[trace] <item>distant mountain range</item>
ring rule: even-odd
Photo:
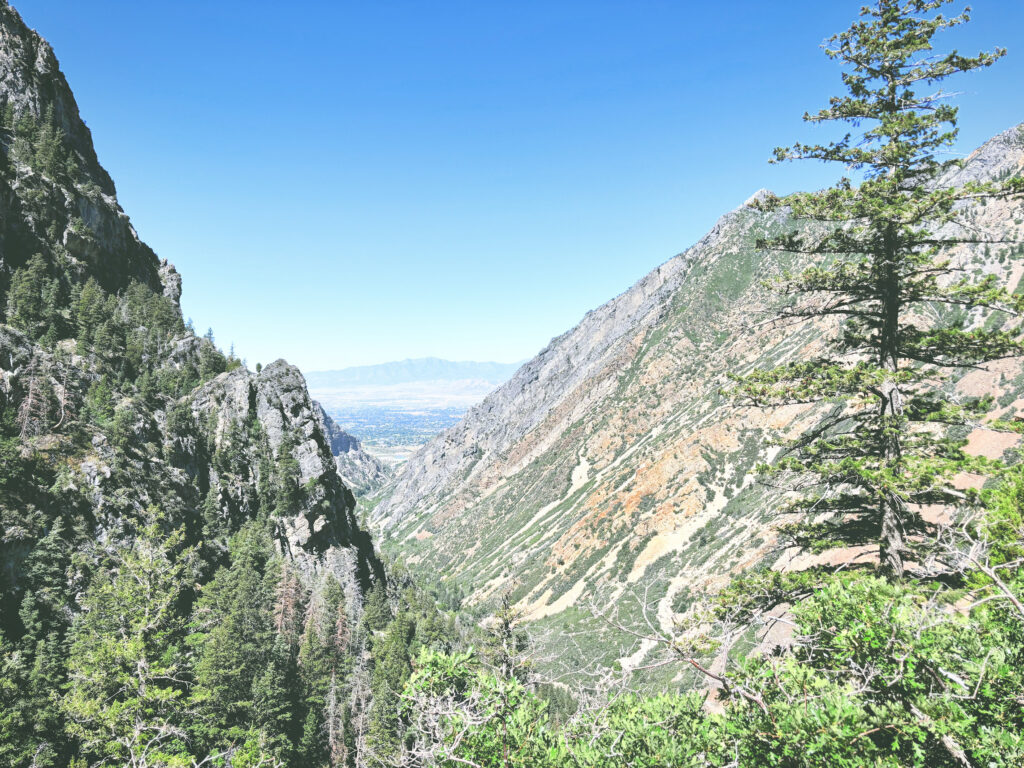
[[[489,382],[498,385],[509,379],[522,363],[475,362],[469,361],[451,361],[433,357],[426,357],[372,365],[349,367],[339,370],[315,371],[305,374],[309,388],[336,388],[354,385],[391,385],[428,382],[475,380]]]
[[[310,391],[332,416],[344,418],[343,414],[354,409],[377,408],[418,412],[454,409],[460,413],[480,401],[493,390],[511,378],[522,363],[472,362],[459,362],[428,357],[328,371],[313,371],[306,374],[306,380]]]

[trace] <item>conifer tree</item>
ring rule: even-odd
[[[81,599],[83,610],[72,627],[68,671],[70,683],[63,701],[69,733],[77,739],[90,765],[158,765],[184,753],[184,723],[189,717],[183,705],[186,664],[180,645],[184,635],[184,621],[177,612],[177,605],[192,576],[195,550],[182,548],[182,531],[164,537],[158,514],[151,509],[149,519],[131,546],[118,551],[110,567],[100,570]]]
[[[517,679],[520,683],[526,683],[530,669],[529,659],[525,655],[529,647],[529,640],[522,627],[523,619],[523,611],[515,606],[508,591],[502,594],[500,607],[491,618],[487,625],[488,634],[484,647],[484,655],[490,665],[500,677]]]
[[[296,750],[302,726],[295,655],[284,637],[278,635],[272,638],[264,667],[252,684],[252,696],[254,708],[255,724],[260,730],[268,750],[286,764],[294,764]]]
[[[274,608],[274,629],[289,648],[298,648],[303,629],[304,619],[306,611],[306,595],[295,569],[288,561],[282,560],[280,564],[279,579],[276,589]]]
[[[399,612],[383,634],[373,641],[373,654],[374,664],[370,684],[373,697],[373,703],[370,711],[368,739],[371,748],[379,759],[392,755],[399,745],[403,724],[400,712],[400,695],[412,671],[409,649],[415,634],[415,623],[405,612]]]
[[[26,722],[31,725],[30,740],[37,765],[46,764],[43,755],[57,756],[62,751],[63,717],[59,707],[60,693],[66,681],[65,665],[67,657],[66,635],[69,622],[66,607],[71,601],[66,572],[70,562],[70,552],[61,518],[56,518],[47,533],[35,546],[25,565],[25,579],[28,589],[18,612],[25,634],[21,637],[22,655],[29,663],[21,680],[20,705],[27,712]]]
[[[106,294],[94,278],[90,277],[80,291],[73,308],[75,327],[80,354],[89,351],[94,341],[96,331],[102,323],[106,314]]]
[[[384,630],[392,618],[392,614],[388,599],[386,585],[381,581],[377,581],[370,590],[365,603],[362,620],[365,627],[371,631]]]
[[[196,607],[193,622],[197,631],[189,639],[198,650],[192,699],[200,714],[192,727],[198,741],[212,751],[245,738],[257,717],[254,686],[271,665],[275,633],[272,614],[277,571],[273,568],[271,540],[257,523],[249,523],[232,538],[230,545],[230,565],[219,570],[211,582],[205,586]],[[271,694],[265,689],[264,698]]]
[[[7,297],[6,319],[8,323],[25,331],[32,339],[44,342],[48,347],[56,341],[58,334],[57,325],[59,321],[59,283],[49,276],[46,262],[41,254],[35,254],[25,266],[15,271]]]
[[[901,578],[916,535],[927,529],[920,512],[923,505],[957,505],[971,500],[951,483],[959,471],[987,471],[985,466],[964,453],[962,443],[944,435],[947,426],[975,423],[984,404],[956,403],[936,386],[949,372],[1024,353],[1014,319],[1024,307],[1020,297],[1007,292],[992,275],[975,280],[955,263],[950,248],[984,241],[965,225],[965,201],[1012,196],[1024,191],[1022,179],[951,186],[941,181],[960,162],[939,157],[956,141],[957,109],[935,85],[949,76],[991,66],[1006,52],[1002,50],[970,56],[932,53],[936,33],[968,22],[968,13],[946,18],[939,11],[952,0],[875,0],[849,29],[826,42],[825,54],[844,65],[845,95],[831,98],[828,108],[803,116],[808,123],[845,122],[858,129],[829,144],[800,144],[775,150],[775,162],[805,159],[840,163],[857,174],[822,192],[764,198],[754,206],[771,212],[786,207],[799,229],[761,242],[758,247],[809,256],[814,263],[799,274],[784,274],[777,288],[793,302],[781,312],[786,321],[836,317],[844,323],[825,356],[756,372],[742,379],[738,390],[759,405],[831,401],[841,405],[825,429],[799,441],[770,471],[810,479],[812,488],[787,510],[802,516],[825,516],[827,522],[813,526],[801,522],[790,528],[799,543],[823,548],[836,544],[878,543],[882,570],[894,579]],[[981,325],[975,309],[1001,313],[1010,321],[1004,325]]]
[[[17,613],[23,633],[17,644],[9,643],[0,635],[0,765],[58,766],[67,759],[64,735],[64,717],[59,705],[61,691],[66,681],[65,663],[67,655],[65,637],[68,621],[65,608],[70,598],[65,572],[70,558],[62,524],[59,518],[33,549],[25,563],[24,578],[26,590]]]
[[[332,755],[343,751],[339,687],[347,674],[350,663],[347,652],[347,620],[342,589],[336,578],[327,573],[309,600],[298,657],[304,699],[307,710],[299,751],[307,760],[324,762]]]
[[[284,520],[295,516],[301,508],[303,491],[301,484],[301,469],[293,454],[296,444],[295,437],[287,433],[278,447],[274,479],[275,486],[274,493],[274,515]]]

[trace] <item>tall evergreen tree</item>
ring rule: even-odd
[[[73,315],[79,350],[83,354],[89,351],[94,341],[96,332],[106,316],[106,294],[94,278],[90,277],[80,291],[73,307]]]
[[[362,622],[367,629],[373,632],[385,629],[392,619],[392,614],[388,599],[386,584],[382,581],[378,580],[372,587],[367,596],[362,618]]]
[[[195,549],[182,549],[183,534],[179,531],[167,537],[162,534],[160,519],[154,512],[131,546],[117,552],[110,566],[99,571],[81,599],[82,611],[72,627],[68,671],[70,683],[62,704],[68,719],[68,730],[78,741],[89,765],[154,766],[186,753],[184,725],[190,716],[183,706],[187,668],[181,645],[186,624],[176,608],[193,575]]]
[[[62,521],[58,518],[52,524],[49,531],[36,545],[26,562],[25,579],[27,590],[20,607],[19,614],[24,632],[20,642],[22,650],[20,655],[25,665],[19,685],[18,707],[24,710],[26,724],[30,726],[26,734],[32,752],[34,764],[38,766],[56,764],[66,746],[63,731],[64,718],[60,706],[60,693],[66,683],[67,635],[69,616],[66,607],[71,601],[66,572],[70,562],[70,553]]]
[[[368,743],[378,759],[385,759],[394,754],[400,743],[403,726],[400,695],[412,671],[409,649],[415,634],[415,624],[409,615],[400,611],[392,621],[385,632],[374,640],[372,648],[374,664],[370,682],[373,699],[369,720]]]
[[[942,184],[942,177],[959,163],[939,157],[957,138],[957,111],[933,85],[952,75],[990,66],[1004,54],[1003,50],[967,57],[956,52],[934,55],[932,39],[939,32],[968,22],[968,13],[948,18],[938,11],[952,0],[878,0],[861,10],[861,19],[826,43],[825,54],[843,64],[846,95],[832,98],[828,107],[803,117],[810,123],[842,121],[859,129],[830,144],[800,144],[775,150],[775,161],[807,159],[839,163],[858,174],[859,184],[847,177],[823,192],[795,194],[782,199],[770,195],[756,205],[765,211],[786,208],[802,228],[762,242],[760,247],[813,257],[814,264],[798,274],[785,274],[778,288],[794,302],[781,313],[785,319],[839,318],[845,323],[824,357],[755,372],[741,380],[740,391],[760,405],[831,401],[842,405],[826,429],[800,441],[771,471],[812,479],[812,488],[787,511],[829,518],[823,525],[796,524],[797,541],[822,547],[840,543],[878,543],[882,568],[891,578],[901,578],[915,536],[927,528],[920,512],[924,505],[956,505],[970,500],[951,481],[960,471],[985,471],[984,465],[965,454],[962,443],[944,435],[943,426],[972,424],[982,410],[943,396],[935,383],[952,371],[1024,353],[1014,319],[1024,304],[989,276],[975,281],[954,263],[949,248],[980,242],[965,221],[964,201],[1021,194],[1024,186],[1020,178],[1001,183]],[[1002,313],[1012,321],[1001,326],[979,324],[976,308]]]
[[[25,266],[15,271],[7,297],[6,319],[8,323],[25,331],[32,339],[43,342],[49,346],[58,339],[59,309],[59,282],[49,276],[46,262],[41,254],[35,254]]]
[[[276,569],[272,567],[272,545],[262,526],[251,522],[232,538],[229,551],[230,565],[219,570],[209,584],[204,587],[194,613],[193,623],[196,630],[189,640],[198,650],[192,698],[199,714],[192,728],[196,740],[211,751],[238,742],[246,737],[257,717],[254,685],[270,666],[274,640],[273,607]]]
[[[304,702],[307,709],[299,751],[310,762],[322,764],[343,751],[341,713],[341,686],[349,671],[347,623],[343,590],[335,577],[327,573],[312,595],[306,613],[298,660],[303,689]]]

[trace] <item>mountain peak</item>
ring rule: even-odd
[[[767,198],[773,194],[771,191],[765,188],[760,188],[745,200],[742,207],[746,208],[754,206],[754,204],[759,202]]]
[[[0,101],[19,118],[27,114],[38,123],[50,115],[66,138],[66,142],[79,159],[92,182],[98,185],[104,194],[115,197],[115,186],[110,176],[100,165],[93,144],[91,133],[81,118],[72,92],[61,70],[56,56],[50,44],[26,25],[18,12],[5,0],[0,0]]]

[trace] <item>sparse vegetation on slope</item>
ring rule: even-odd
[[[673,599],[683,591],[723,586],[731,575],[755,564],[782,569],[839,559],[858,561],[877,556],[868,544],[812,555],[798,552],[773,526],[784,495],[773,483],[757,483],[757,466],[776,462],[784,445],[836,418],[835,402],[793,404],[775,410],[751,408],[731,398],[728,374],[743,375],[827,356],[841,331],[839,316],[803,318],[784,327],[771,322],[780,309],[774,286],[784,274],[798,275],[819,261],[818,255],[758,249],[794,232],[813,241],[828,234],[828,223],[792,218],[788,209],[758,210],[764,191],[722,219],[704,239],[586,318],[522,368],[516,377],[410,461],[369,519],[386,548],[426,574],[442,570],[467,590],[469,603],[490,609],[505,590],[512,590],[521,607],[544,628],[578,635],[593,628],[581,608],[606,583],[616,586],[606,598],[628,612],[631,592],[650,586],[662,595],[660,615],[668,626]],[[1000,197],[965,201],[953,209],[963,230],[941,234],[955,240],[966,230],[982,243],[961,243],[946,255],[968,280],[1005,285],[1010,309],[1020,288],[1021,268],[1015,257],[1024,234],[1021,200]],[[975,186],[1003,184],[1024,169],[1024,145],[1019,127],[1000,134],[956,166],[938,174],[935,194],[945,199],[967,194]],[[1019,359],[991,362],[986,373],[956,368],[941,386],[941,398],[960,403],[990,397],[999,405],[992,418],[1012,421],[1023,403]],[[1017,437],[971,430],[972,421],[947,434],[950,440],[967,438],[966,453],[999,458]],[[964,315],[964,331],[974,336],[1012,327],[985,307]],[[956,314],[931,301],[923,306],[928,322],[947,329],[958,323]],[[601,641],[600,656],[636,664],[628,642],[615,650]]]

